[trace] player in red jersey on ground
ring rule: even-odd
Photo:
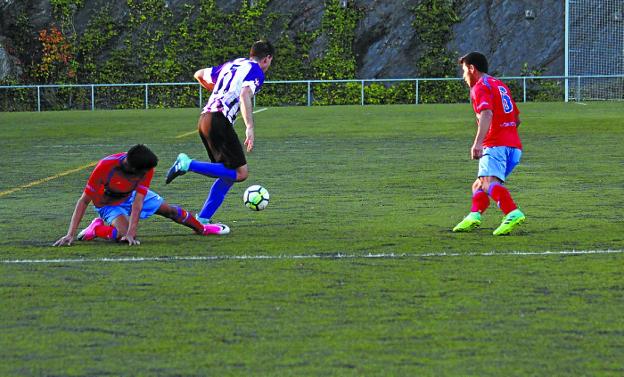
[[[91,240],[97,237],[107,239],[124,241],[131,245],[141,244],[136,238],[139,219],[144,219],[156,214],[169,218],[192,229],[199,234],[228,234],[229,228],[213,224],[205,225],[198,222],[192,214],[179,207],[170,205],[159,195],[149,189],[158,158],[151,150],[141,143],[130,148],[128,152],[110,155],[99,161],[92,173],[82,194],[76,203],[67,234],[55,242],[53,246],[71,245],[76,237],[76,232],[88,206],[92,201],[98,215],[89,226],[78,234],[78,240]]]
[[[486,58],[482,53],[472,52],[460,58],[459,62],[463,70],[463,77],[470,88],[470,99],[477,118],[477,131],[471,150],[471,158],[479,161],[478,179],[472,185],[473,196],[471,212],[458,224],[453,228],[453,232],[467,232],[481,225],[481,216],[489,206],[490,198],[494,200],[505,215],[501,224],[492,234],[497,235],[503,235],[508,234],[518,225],[525,221],[525,216],[518,208],[504,184],[507,177],[519,162],[522,154],[522,146],[518,133],[518,128],[520,124],[519,111],[511,96],[511,90],[501,81],[488,75],[488,63]]]

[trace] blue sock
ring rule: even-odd
[[[223,178],[228,180],[235,181],[237,176],[236,174],[236,170],[227,168],[221,163],[214,163],[192,160],[189,166],[189,171],[215,178]]]
[[[211,188],[209,195],[199,215],[202,219],[211,219],[214,214],[222,204],[226,196],[230,189],[233,185],[234,181],[221,178],[218,178],[214,183]]]

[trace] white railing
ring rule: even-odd
[[[570,99],[577,101],[586,100],[624,100],[624,75],[588,75],[584,76],[519,76],[499,77],[511,87],[510,83],[520,84],[521,90],[521,96],[517,94],[518,90],[517,86],[513,89],[516,99],[524,102],[537,100],[529,96],[536,97],[538,101],[540,96],[530,92],[546,91],[543,87],[539,87],[540,83],[551,83],[547,89],[551,91],[550,95],[563,101]],[[30,111],[43,111],[43,91],[53,89],[66,89],[87,91],[80,98],[90,103],[81,102],[80,108],[93,110],[97,110],[98,91],[115,88],[138,88],[140,92],[142,107],[146,109],[150,109],[151,92],[160,87],[186,87],[193,90],[197,89],[196,95],[186,93],[194,98],[198,107],[203,106],[205,94],[203,88],[195,82],[177,82],[175,83],[140,83],[118,84],[61,84],[31,85],[8,85],[0,86],[0,111],[7,111],[7,105],[12,99],[19,100],[16,95],[11,96],[11,91],[22,90],[32,90],[34,96],[33,107]],[[373,84],[381,84],[388,87],[400,83],[412,83],[413,91],[408,97],[413,99],[410,103],[418,104],[423,102],[419,99],[428,93],[422,93],[423,83],[462,81],[462,78],[406,78],[404,79],[369,79],[337,80],[304,80],[282,81],[265,81],[265,88],[280,85],[294,86],[299,85],[305,85],[305,105],[311,106],[316,104],[314,88],[329,84],[336,85],[346,85],[351,84],[351,90],[355,86],[359,87],[359,101],[351,103],[363,105],[368,104],[367,99],[366,88]],[[460,98],[467,100],[467,88],[462,84],[462,90],[466,91]],[[594,94],[593,88],[599,88],[598,95]],[[565,88],[569,88],[569,93],[565,93]],[[70,105],[63,108],[75,108]],[[114,94],[107,97],[114,99]],[[538,86],[532,89],[528,86]],[[101,108],[110,108],[109,105]]]

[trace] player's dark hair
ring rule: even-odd
[[[268,56],[274,56],[275,50],[273,46],[269,41],[265,40],[261,40],[254,42],[250,50],[250,57],[255,57],[260,60]]]
[[[486,57],[482,53],[476,52],[471,52],[459,58],[459,64],[473,65],[478,71],[484,73],[488,73],[488,62]]]
[[[142,144],[137,144],[130,148],[127,153],[127,162],[133,169],[137,170],[141,170],[145,171],[153,168],[157,166],[158,162],[158,157],[146,146]]]

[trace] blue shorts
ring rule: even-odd
[[[483,155],[479,160],[479,164],[478,177],[491,176],[497,177],[504,182],[506,178],[520,162],[522,152],[523,151],[517,148],[502,146],[496,147],[486,147],[483,151]]]
[[[95,210],[101,219],[102,218],[106,223],[111,224],[118,217],[122,215],[128,217],[131,213],[132,205],[134,201],[136,192],[135,190],[127,200],[120,204],[116,205],[99,207],[95,207]],[[162,197],[156,193],[150,190],[149,189],[144,199],[142,210],[140,215],[140,219],[145,219],[150,217],[157,211],[164,201]]]

